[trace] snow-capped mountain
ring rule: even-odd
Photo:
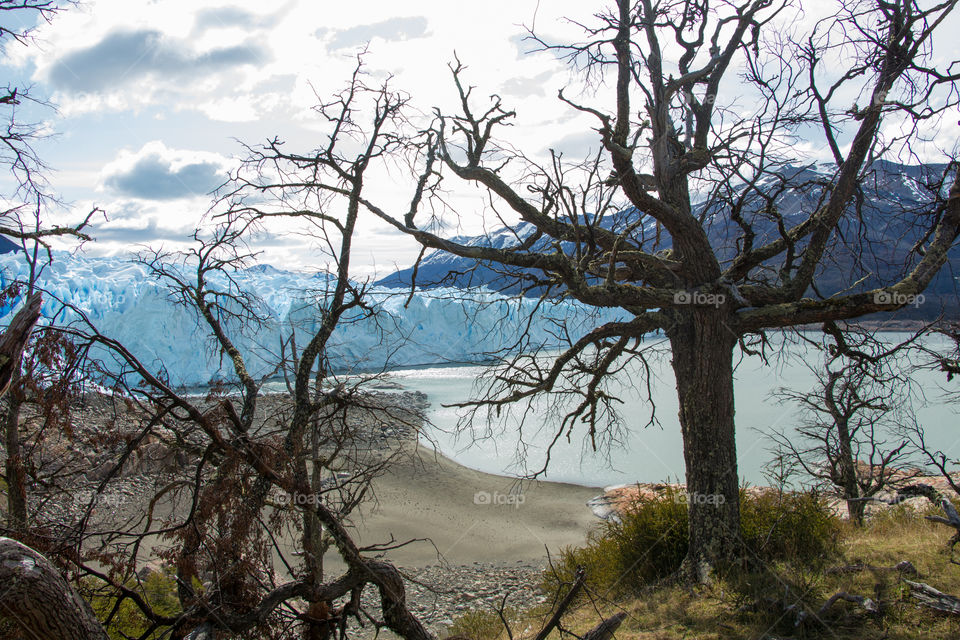
[[[907,272],[920,259],[914,249],[938,213],[931,203],[937,194],[945,195],[944,176],[946,165],[901,165],[881,160],[861,183],[861,192],[840,225],[838,239],[823,262],[817,277],[818,291],[825,296],[854,286],[862,289],[893,281]],[[696,205],[695,214],[702,219],[711,242],[723,262],[729,262],[743,244],[743,231],[731,215],[734,204],[755,233],[754,247],[780,236],[776,219],[770,212],[774,207],[787,228],[802,221],[822,203],[836,169],[831,164],[783,167],[776,176],[766,176],[754,185],[737,184],[726,192],[716,191]],[[485,286],[510,293],[520,290],[519,276],[538,276],[538,272],[511,269],[498,265],[482,264],[437,251],[426,254],[417,271],[417,286]],[[944,309],[958,310],[954,276],[960,265],[956,254],[926,291],[927,304],[921,309],[909,309],[904,315],[934,317]],[[534,233],[533,225],[524,222],[511,229],[502,227],[482,236],[455,238],[465,244],[505,248],[519,245]],[[631,231],[630,239],[651,252],[671,247],[668,233],[658,236],[652,220]],[[596,225],[619,232],[636,219],[636,210],[628,208],[597,220]],[[377,283],[386,287],[409,287],[413,268],[392,273]],[[541,237],[532,250],[548,249],[552,240]],[[564,242],[561,247],[569,251],[573,245]],[[779,266],[780,255],[769,266]]]
[[[78,321],[79,314],[63,307],[65,303],[79,309],[104,334],[121,342],[140,360],[157,370],[163,369],[174,384],[196,385],[231,376],[229,361],[215,356],[210,332],[193,311],[175,303],[165,285],[151,276],[146,267],[127,258],[95,258],[59,253],[43,273],[39,285],[49,293],[44,298],[43,315],[62,324]],[[358,371],[423,364],[482,361],[517,340],[536,304],[532,299],[515,300],[488,290],[435,289],[414,294],[407,304],[408,292],[374,287],[366,302],[377,310],[377,318],[364,317],[360,311],[343,320],[329,342],[328,356],[331,366],[342,371]],[[321,321],[319,310],[331,278],[325,274],[305,274],[259,265],[231,275],[241,290],[257,297],[257,311],[264,320],[258,328],[241,332],[234,325],[231,336],[246,357],[249,369],[258,377],[271,371],[280,351],[282,339],[294,329],[298,345],[304,346]],[[531,344],[557,345],[556,323],[565,321],[572,332],[580,333],[618,315],[613,311],[598,313],[575,303],[562,302],[539,309],[530,327]],[[27,276],[27,266],[22,253],[13,252],[0,256],[0,284],[5,285]],[[11,311],[10,307],[0,310],[0,325]]]

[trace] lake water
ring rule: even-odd
[[[660,427],[644,427],[651,415],[652,405],[635,388],[644,379],[638,365],[620,372],[613,387],[625,402],[619,409],[624,421],[620,439],[594,453],[582,425],[573,432],[569,443],[562,437],[553,448],[545,479],[593,486],[683,479],[684,470],[675,382],[665,341],[649,343],[660,348],[649,358],[652,394]],[[396,371],[393,377],[406,388],[426,393],[431,403],[429,418],[432,425],[425,430],[423,441],[465,466],[491,473],[521,475],[544,466],[546,441],[552,439],[560,420],[546,401],[529,408],[521,433],[517,410],[489,421],[476,421],[473,427],[462,428],[463,410],[441,406],[475,398],[477,377],[486,370],[481,366],[445,366]],[[768,365],[759,357],[740,354],[735,374],[735,391],[739,476],[751,484],[766,483],[762,468],[771,458],[771,441],[764,435],[774,429],[789,431],[799,421],[795,405],[780,403],[772,394],[783,387],[802,392],[815,387],[815,377],[803,360],[819,361],[820,355],[806,343],[780,335],[773,338],[776,347],[768,351]],[[955,458],[960,457],[960,425],[957,414],[960,402],[950,402],[944,395],[947,390],[960,390],[960,381],[947,382],[943,373],[924,369],[911,374],[923,396],[917,399],[916,417],[924,429],[928,443]],[[927,346],[946,346],[936,338],[930,339]],[[890,342],[906,336],[890,333],[885,336]],[[818,340],[820,334],[808,334]]]

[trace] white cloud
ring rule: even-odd
[[[101,173],[101,187],[128,197],[159,201],[192,198],[209,199],[209,194],[226,180],[230,161],[221,155],[213,153],[169,148],[161,141],[151,141],[137,151],[122,150],[115,160],[105,165]]]
[[[503,95],[505,108],[517,110],[514,126],[499,131],[515,148],[540,158],[551,145],[575,156],[596,146],[595,119],[572,111],[556,99],[557,88],[579,81],[552,53],[517,56],[527,24],[554,41],[583,39],[581,28],[562,17],[588,22],[597,6],[571,0],[459,3],[424,0],[335,3],[295,0],[283,4],[214,0],[89,0],[38,29],[39,46],[15,47],[13,63],[35,64],[34,79],[59,105],[62,118],[55,123],[70,141],[78,122],[98,133],[81,137],[100,146],[64,145],[46,160],[62,170],[71,188],[81,189],[85,177],[97,174],[88,164],[112,157],[97,179],[108,210],[122,211],[128,235],[149,231],[152,218],[159,238],[189,227],[210,204],[203,194],[230,163],[226,156],[240,151],[233,136],[251,144],[279,135],[292,151],[305,152],[323,143],[323,122],[310,107],[345,86],[356,63],[356,49],[372,39],[365,61],[371,84],[393,74],[392,87],[410,93],[414,107],[428,118],[435,106],[449,113],[460,109],[447,64],[457,55],[466,66],[464,81],[476,87],[472,98],[479,109],[495,91]],[[458,188],[451,197],[467,233],[482,222],[488,204],[474,190]],[[402,210],[409,196],[409,180],[399,172],[368,182],[371,194]],[[736,113],[748,114],[754,107],[750,91],[732,71],[721,92],[724,104],[736,103]],[[611,85],[602,83],[570,98],[609,110]],[[790,28],[804,29],[834,3],[804,1],[805,15]],[[391,263],[391,244],[383,234],[362,260]],[[788,141],[801,156],[827,159],[812,130],[813,141]],[[956,42],[940,49],[956,58]],[[75,201],[92,195],[92,180]],[[178,148],[193,146],[209,150],[207,154]],[[413,248],[401,252],[404,259],[416,256]],[[166,205],[175,195],[175,213]]]

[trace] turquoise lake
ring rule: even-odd
[[[665,341],[648,342],[653,352],[649,357],[650,385],[660,427],[644,427],[650,418],[652,406],[636,387],[644,381],[640,366],[628,367],[619,373],[610,388],[625,402],[618,408],[624,419],[619,439],[593,451],[583,425],[573,431],[570,442],[561,437],[554,446],[544,479],[595,486],[683,479],[683,460],[675,382]],[[422,442],[468,467],[496,474],[522,475],[541,468],[545,460],[545,442],[553,438],[560,420],[548,399],[526,408],[522,438],[518,438],[520,417],[517,409],[490,420],[476,420],[472,426],[463,426],[463,410],[442,406],[476,397],[478,377],[488,369],[483,366],[440,366],[394,371],[393,378],[407,389],[425,392],[431,403],[429,414],[430,425],[424,431]],[[784,387],[800,392],[814,388],[816,377],[804,362],[815,362],[821,357],[814,348],[795,338],[780,334],[770,339],[774,347],[767,352],[769,365],[758,357],[737,353],[735,380],[736,414],[739,476],[750,484],[767,483],[762,468],[772,459],[770,439],[765,435],[774,430],[791,431],[801,418],[795,405],[779,402],[773,393]],[[947,382],[944,374],[928,368],[911,372],[918,394],[914,401],[916,419],[923,426],[928,443],[955,458],[960,457],[960,425],[957,418],[960,402],[947,395],[960,389],[960,381]],[[946,339],[931,338],[925,343],[927,347],[947,348]],[[905,338],[905,334],[882,334],[887,342]],[[821,334],[810,333],[810,338],[819,339]]]

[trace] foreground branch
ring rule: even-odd
[[[90,607],[67,582],[45,557],[17,541],[3,537],[0,541],[0,585],[4,585],[0,597],[0,613],[16,622],[30,637],[54,640],[109,640]]]
[[[24,305],[15,316],[6,330],[0,338],[0,396],[5,394],[12,380],[14,373],[20,366],[20,359],[33,328],[40,316],[42,303],[40,293],[35,293],[29,297]]]

